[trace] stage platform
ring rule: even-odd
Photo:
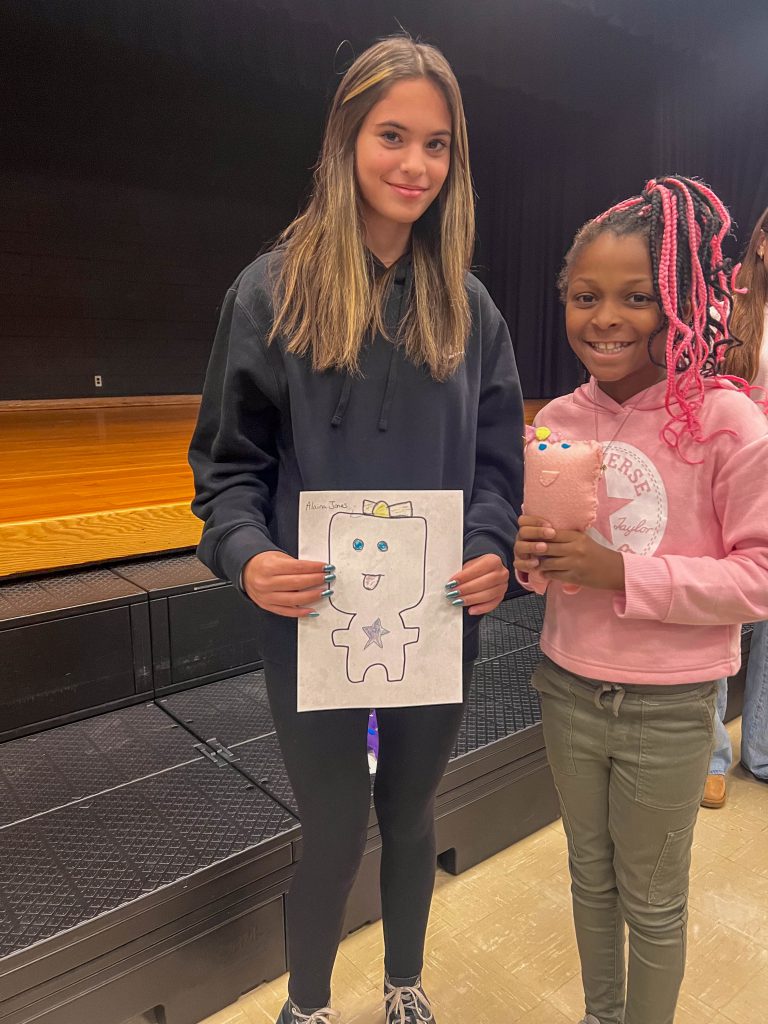
[[[168,396],[161,404],[96,406],[61,403],[28,409],[17,407],[0,409],[0,477],[4,483],[4,498],[0,512],[0,576],[24,574],[195,546],[202,526],[189,509],[194,484],[186,455],[200,400],[194,396]]]
[[[144,399],[78,400],[38,403],[0,403],[0,477],[5,485],[0,513],[0,577],[16,576],[143,555],[192,548],[198,543],[202,524],[189,511],[194,487],[186,456],[199,405],[199,396],[163,396]],[[531,419],[543,401],[526,402],[526,417]]]
[[[171,693],[149,692],[142,703],[0,743],[0,1023],[80,1024],[84,1021],[191,1024],[236,1000],[243,991],[286,971],[284,900],[302,848],[299,813],[281,759],[260,670],[254,670]],[[528,683],[537,655],[542,599],[532,595],[509,601],[482,625],[482,649],[470,702],[437,799],[436,824],[439,859],[448,871],[460,872],[555,819],[559,809],[544,752],[538,696]],[[372,808],[368,844],[348,909],[345,932],[379,917],[380,836]],[[130,574],[147,584],[147,571]],[[167,586],[156,600],[169,600]]]
[[[194,1024],[287,968],[284,901],[302,851],[301,818],[281,757],[252,636],[252,607],[228,584],[216,579],[186,552],[0,585],[0,660],[8,669],[0,681],[0,1024]],[[436,800],[437,852],[443,868],[457,874],[544,826],[558,815],[557,797],[545,756],[538,694],[529,686],[543,620],[544,599],[531,594],[507,600],[481,623],[481,649],[463,722]],[[347,932],[379,917],[380,833],[371,807],[366,848],[344,927]],[[736,713],[743,679],[732,680],[729,711]],[[745,628],[742,649],[748,654],[749,630]]]

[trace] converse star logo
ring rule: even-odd
[[[598,482],[598,508],[596,520],[587,532],[598,542],[615,550],[646,555],[654,554],[661,542],[666,528],[668,509],[666,490],[660,474],[648,457],[639,448],[623,442],[613,441],[605,455],[605,471]]]

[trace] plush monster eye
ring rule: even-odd
[[[385,552],[388,550],[388,545],[386,541],[382,540],[378,542],[377,546],[380,551]]]
[[[364,546],[364,542],[361,538],[357,538],[353,541],[352,545],[354,550],[359,551],[363,550]]]
[[[548,449],[548,445],[544,443],[539,443],[538,447],[540,451],[544,451]]]
[[[561,446],[564,449],[568,449],[572,446],[570,444],[566,443],[562,443]]]

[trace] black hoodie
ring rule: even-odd
[[[523,404],[512,346],[506,325],[482,284],[469,273],[466,280],[471,312],[471,327],[464,361],[449,379],[440,383],[407,359],[402,348],[379,334],[366,341],[360,354],[360,375],[313,371],[310,360],[287,353],[284,338],[265,344],[273,319],[272,284],[282,254],[274,251],[259,258],[242,272],[225,297],[205,382],[200,411],[189,454],[197,491],[191,508],[205,523],[197,555],[216,575],[239,586],[243,567],[252,556],[267,550],[282,550],[297,556],[299,495],[300,490],[365,490],[375,497],[377,491],[451,489],[464,491],[464,560],[495,552],[509,569],[522,495]],[[260,611],[260,648],[266,660],[291,663],[296,650],[296,620]],[[398,262],[384,317],[391,337],[395,337],[411,288],[411,261],[407,255]],[[464,659],[478,656],[477,619],[465,614]]]

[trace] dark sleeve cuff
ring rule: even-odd
[[[463,558],[465,562],[472,559],[488,554],[497,554],[506,568],[510,570],[511,560],[511,548],[501,544],[492,534],[474,533],[464,540]]]
[[[219,575],[232,582],[235,587],[242,592],[241,576],[245,565],[253,556],[266,551],[282,551],[259,527],[249,524],[244,524],[229,532],[220,542],[216,552],[215,561]]]

